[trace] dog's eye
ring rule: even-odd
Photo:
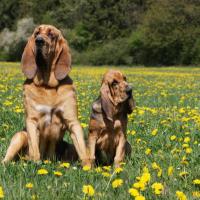
[[[39,31],[38,31],[36,32],[35,33],[35,38],[39,33]]]
[[[53,38],[55,36],[50,32],[49,31],[48,36],[49,38]]]
[[[116,86],[118,83],[115,79],[112,83],[112,86]]]

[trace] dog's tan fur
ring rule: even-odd
[[[23,89],[25,113],[25,120],[26,126],[25,131],[20,132],[13,136],[12,140],[5,157],[3,161],[7,162],[14,158],[19,151],[24,147],[28,147],[28,155],[29,159],[36,161],[46,157],[51,158],[55,156],[57,146],[63,142],[63,138],[66,130],[69,130],[73,142],[76,150],[83,165],[90,164],[87,155],[82,129],[78,120],[77,111],[77,104],[75,90],[72,81],[68,75],[71,68],[71,55],[66,41],[59,30],[53,26],[49,25],[41,25],[35,29],[33,34],[29,39],[22,56],[22,70],[27,78],[24,84]],[[38,42],[38,38],[43,40],[42,47]]]
[[[132,91],[126,80],[125,76],[118,71],[111,70],[105,74],[102,83],[99,98],[93,103],[92,110],[89,127],[88,147],[90,154],[90,158],[94,166],[94,162],[103,162],[103,164],[110,164],[114,161],[115,167],[119,166],[124,159],[125,155],[129,155],[131,151],[131,147],[126,139],[127,115],[131,113],[135,106],[134,100],[132,96]]]

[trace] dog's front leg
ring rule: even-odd
[[[39,142],[39,132],[37,128],[37,122],[35,120],[31,119],[27,119],[26,122],[26,127],[28,135],[28,139],[29,155],[30,159],[36,161],[40,160]]]
[[[125,155],[125,150],[126,140],[125,136],[123,132],[120,132],[120,136],[118,145],[116,149],[116,152],[114,160],[115,167],[119,167],[120,165],[120,161],[121,163],[124,159]]]
[[[78,120],[76,120],[68,123],[69,131],[70,131],[70,135],[72,139],[73,143],[78,154],[81,161],[82,161],[82,165],[85,166],[83,165],[91,166],[90,159],[89,161],[89,156],[87,154],[86,147],[83,135],[84,135],[82,129],[82,128]]]
[[[97,139],[98,135],[96,131],[90,131],[89,133],[88,140],[88,144],[89,156],[90,154],[89,158],[91,161],[92,166],[93,166],[96,158],[95,157],[95,152]]]

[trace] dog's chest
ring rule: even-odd
[[[60,107],[57,107],[57,108],[49,106],[50,105],[36,104],[34,107],[36,111],[40,114],[41,122],[42,120],[44,124],[42,125],[47,126],[48,126],[52,124],[57,123],[61,121],[61,115],[63,111],[64,110]]]

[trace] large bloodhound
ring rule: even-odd
[[[132,95],[132,89],[126,81],[126,77],[119,71],[109,70],[104,76],[101,87],[100,91],[100,95],[98,99],[93,103],[92,108],[92,113],[90,119],[89,128],[88,143],[88,147],[90,154],[90,158],[94,166],[94,162],[104,164],[110,164],[114,162],[116,167],[120,165],[120,162],[122,162],[125,156],[131,154],[131,147],[126,139],[127,119],[127,114],[130,114],[133,110],[135,106],[135,102]]]
[[[71,57],[69,48],[67,43],[58,29],[50,25],[39,25],[34,31],[32,35],[29,39],[22,56],[22,70],[27,78],[23,86],[23,90],[25,113],[25,130],[15,134],[12,139],[3,162],[7,162],[14,158],[20,150],[28,148],[28,157],[32,160],[36,161],[46,157],[51,158],[57,154],[66,154],[74,153],[72,144],[70,145],[63,141],[64,134],[66,130],[69,130],[72,140],[79,157],[84,165],[90,164],[87,154],[82,129],[78,120],[77,111],[77,105],[75,91],[72,81],[68,75],[71,68]],[[70,152],[66,153],[67,148]]]

